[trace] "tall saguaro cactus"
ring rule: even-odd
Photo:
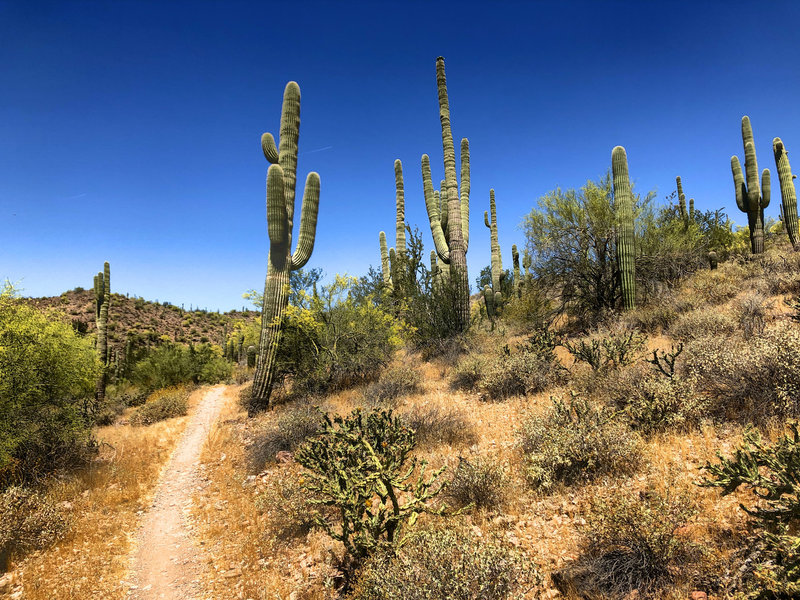
[[[436,200],[433,188],[429,158],[427,154],[422,155],[422,164],[423,186],[427,211],[436,250],[439,257],[444,263],[450,265],[450,279],[456,290],[455,299],[458,318],[458,329],[463,332],[468,328],[470,316],[469,295],[469,285],[466,258],[469,242],[469,202],[470,186],[469,143],[465,137],[461,142],[461,187],[460,192],[457,178],[455,152],[451,126],[449,102],[447,93],[444,58],[438,56],[436,65],[437,69],[437,83],[443,146],[445,181],[440,194],[443,206],[446,195],[446,218],[443,209]]]
[[[523,283],[522,278],[520,266],[520,258],[518,250],[515,244],[512,247],[513,275],[514,277],[514,287],[518,298],[522,297],[521,296]]]
[[[381,231],[379,235],[381,254],[381,264],[384,284],[391,290],[399,288],[397,279],[401,274],[394,263],[394,256],[404,258],[406,253],[404,190],[404,185],[401,160],[396,159],[394,163],[396,194],[396,229],[395,248],[388,251],[385,232]]]
[[[688,212],[687,209],[686,197],[683,191],[681,177],[677,176],[676,178],[677,190],[679,201],[679,212],[685,226],[687,228],[689,224],[694,218],[694,198],[689,199]]]
[[[739,209],[747,214],[751,244],[751,250],[753,254],[761,254],[764,250],[764,210],[770,203],[770,173],[768,169],[763,170],[761,178],[761,189],[759,189],[758,168],[751,124],[748,116],[743,116],[741,124],[742,134],[745,156],[745,179],[738,157],[734,155],[731,159],[731,167],[735,186],[736,202]]]
[[[95,308],[97,335],[96,347],[101,366],[101,370],[96,383],[95,395],[96,401],[104,400],[109,363],[108,334],[108,320],[111,296],[110,287],[110,264],[105,261],[103,272],[99,272],[94,278]]]
[[[495,195],[494,190],[490,188],[490,212],[484,211],[484,223],[486,227],[490,229],[491,270],[492,284],[492,288],[496,298],[496,309],[499,305],[502,300],[501,286],[504,275],[502,264],[501,252],[498,237]]]
[[[263,134],[261,139],[262,151],[270,165],[267,176],[267,220],[270,243],[267,273],[263,300],[260,342],[249,410],[250,416],[268,407],[275,374],[275,360],[282,333],[282,321],[288,303],[290,272],[302,268],[311,256],[315,240],[320,189],[319,175],[314,171],[308,174],[303,195],[298,243],[294,253],[291,252],[295,198],[297,160],[300,117],[300,89],[296,82],[290,81],[285,88],[281,115],[279,148],[270,132]]]
[[[635,243],[633,199],[628,172],[627,156],[624,147],[618,146],[612,150],[612,164],[614,199],[617,229],[616,236],[616,248],[624,310],[630,310],[635,308]]]
[[[791,243],[795,251],[800,250],[800,234],[798,230],[798,220],[796,191],[793,180],[796,176],[792,174],[787,152],[781,139],[777,137],[773,141],[773,150],[779,178],[782,200],[782,219]]]

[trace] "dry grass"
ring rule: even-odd
[[[55,546],[31,555],[12,567],[23,582],[25,600],[48,600],[123,599],[128,591],[124,579],[129,567],[129,559],[139,514],[149,506],[150,498],[161,471],[185,427],[187,417],[180,417],[145,427],[134,428],[128,425],[101,427],[96,434],[102,443],[100,455],[86,471],[49,488],[49,493],[56,501],[65,503],[72,515],[72,526],[68,534]],[[190,407],[195,403],[203,391],[198,389],[190,398]]]

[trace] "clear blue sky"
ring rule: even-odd
[[[435,78],[435,57],[445,56],[454,136],[470,138],[472,161],[470,280],[489,262],[489,234],[482,221],[490,187],[496,189],[500,240],[506,266],[511,264],[510,246],[524,242],[519,223],[541,195],[556,187],[576,187],[605,173],[615,144],[627,147],[631,176],[640,191],[655,189],[661,199],[673,190],[675,175],[681,174],[687,195],[702,209],[725,208],[740,224],[747,221],[735,206],[729,156],[743,154],[739,118],[748,113],[753,124],[760,167],[774,168],[770,140],[780,135],[796,163],[800,160],[800,2],[763,2],[367,2],[53,2],[0,0],[0,221],[4,233],[0,251],[0,277],[20,281],[25,295],[53,295],[79,285],[88,287],[105,259],[111,262],[114,291],[225,310],[243,306],[242,291],[263,286],[268,245],[265,214],[265,162],[259,144],[261,132],[278,130],[282,92],[287,80],[297,80],[302,92],[299,181],[312,169],[320,173],[322,185],[317,241],[309,267],[358,275],[379,262],[378,231],[394,232],[394,159],[401,158],[405,171],[407,220],[421,229],[428,250],[432,245],[421,190],[420,155],[429,153],[437,182],[443,169]],[[779,195],[776,178],[768,214],[777,215]]]

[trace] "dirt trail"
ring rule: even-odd
[[[193,542],[187,517],[191,505],[192,495],[197,485],[197,465],[199,457],[212,426],[218,417],[224,404],[224,386],[218,386],[205,393],[192,414],[185,430],[162,474],[151,507],[144,516],[137,535],[137,544],[129,580],[131,584],[128,600],[192,599],[198,597],[201,591],[200,577],[202,568],[200,552]]]

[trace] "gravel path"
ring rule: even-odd
[[[130,578],[131,585],[128,596],[129,600],[193,599],[201,597],[201,553],[192,540],[191,528],[187,517],[191,506],[193,492],[197,485],[197,464],[205,441],[224,404],[224,386],[217,386],[206,393],[197,406],[159,481],[151,507],[143,517],[137,536],[137,542]]]

